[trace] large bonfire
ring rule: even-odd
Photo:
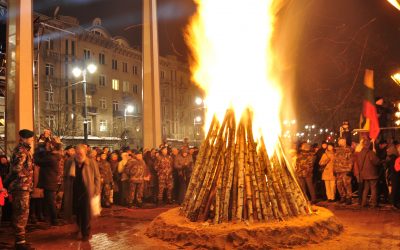
[[[282,5],[280,0],[259,0],[246,2],[241,0],[196,0],[197,12],[188,27],[186,39],[192,51],[193,58],[192,67],[193,80],[206,92],[207,117],[209,128],[207,135],[201,147],[191,178],[181,212],[192,221],[204,221],[211,220],[215,223],[244,220],[253,221],[261,221],[278,220],[310,213],[310,207],[296,180],[291,166],[285,157],[284,150],[280,141],[281,127],[282,85],[278,76],[275,72],[279,57],[275,54],[273,45],[275,18]]]

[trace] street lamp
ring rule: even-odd
[[[88,67],[82,69],[78,67],[75,67],[72,71],[73,75],[77,78],[81,76],[82,75],[83,92],[84,100],[83,106],[84,106],[83,114],[84,118],[84,143],[87,144],[88,142],[88,130],[87,111],[86,95],[87,91],[87,79],[86,81],[87,71],[91,74],[95,73],[97,69],[97,66],[93,64],[90,64],[86,66]]]
[[[127,119],[127,113],[133,113],[134,111],[134,106],[130,105],[129,105],[125,107],[124,112],[124,133],[125,145],[127,141],[126,142],[127,137],[126,133],[127,127],[126,123]]]
[[[202,98],[198,97],[196,97],[195,101],[196,105],[200,106],[203,102]]]
[[[134,106],[130,105],[129,105],[125,108],[124,113],[124,125],[126,130],[126,121],[127,113],[133,113],[134,111]]]

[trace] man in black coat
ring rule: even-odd
[[[49,210],[50,217],[51,221],[51,225],[58,225],[57,221],[56,198],[56,193],[58,189],[58,185],[60,176],[60,170],[59,166],[62,156],[60,151],[62,145],[54,142],[46,142],[38,147],[37,151],[34,156],[35,162],[40,167],[38,187],[44,189],[44,201],[46,206]]]

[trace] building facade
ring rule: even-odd
[[[104,144],[112,146],[116,144],[140,147],[143,141],[142,130],[142,56],[141,51],[130,46],[127,40],[122,37],[114,37],[102,26],[101,19],[97,18],[93,21],[92,26],[86,29],[80,26],[77,18],[62,16],[52,18],[36,13],[35,24],[35,104],[36,130],[41,131],[45,128],[50,128],[55,134],[63,137],[65,141],[75,143],[83,139],[83,110],[85,98],[86,100],[89,143],[95,145]],[[195,141],[201,139],[201,122],[194,123],[195,117],[199,116],[194,103],[195,97],[200,95],[199,90],[190,82],[190,73],[188,67],[173,56],[160,57],[160,71],[162,122],[163,140],[181,140],[186,137]],[[74,67],[84,68],[89,64],[97,65],[97,71],[92,74],[87,73],[86,97],[83,96],[83,90],[82,77],[76,78],[72,73]]]

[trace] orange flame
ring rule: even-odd
[[[193,16],[187,29],[186,40],[192,52],[193,60],[191,67],[193,80],[206,92],[205,102],[207,107],[207,117],[209,122],[215,113],[220,120],[228,108],[233,108],[237,119],[241,117],[245,109],[249,108],[253,113],[253,130],[258,138],[262,134],[266,142],[268,152],[272,154],[281,132],[281,126],[280,117],[282,94],[277,74],[274,74],[274,66],[277,62],[272,46],[272,39],[274,32],[275,14],[278,0],[270,0],[247,1],[239,0],[196,0],[197,6],[197,13]]]

